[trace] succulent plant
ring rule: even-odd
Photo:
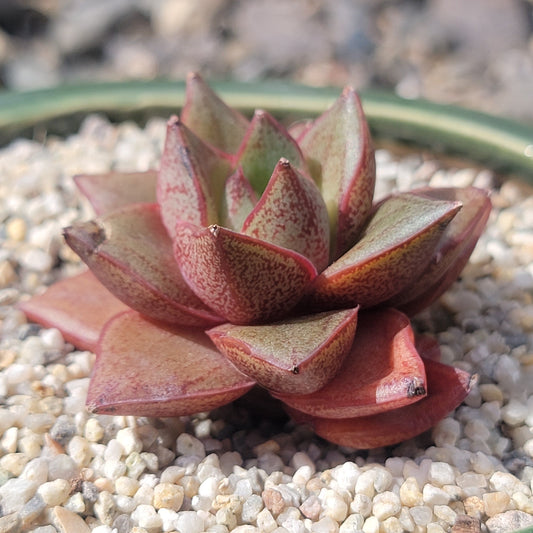
[[[91,270],[59,282],[21,306],[30,319],[59,328],[70,343],[97,353],[86,404],[94,412],[168,417],[206,411],[231,402],[259,384],[284,404],[295,420],[309,423],[320,436],[339,444],[366,449],[395,443],[427,430],[463,401],[473,380],[465,371],[440,363],[437,342],[414,334],[409,317],[432,303],[450,286],[464,267],[486,223],[491,208],[487,192],[476,188],[427,188],[395,194],[374,203],[375,161],[368,128],[357,93],[348,87],[321,117],[286,128],[265,111],[256,111],[251,120],[226,105],[196,74],[187,81],[186,103],[179,117],[170,118],[159,171],[76,176],[76,183],[93,205],[98,218],[64,229],[65,240]]]

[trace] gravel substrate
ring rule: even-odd
[[[336,447],[317,438],[306,428],[281,419],[263,419],[241,404],[179,420],[90,415],[83,406],[94,354],[74,350],[57,331],[30,324],[16,307],[17,302],[43,290],[48,284],[82,269],[77,257],[62,243],[60,229],[77,219],[90,217],[90,208],[78,198],[71,175],[109,170],[143,170],[157,165],[165,128],[164,120],[153,119],[144,130],[129,122],[116,127],[98,116],[86,118],[80,132],[64,140],[50,137],[44,144],[19,139],[0,152],[0,326],[0,532],[32,531],[41,533],[93,531],[99,533],[178,531],[182,533],[216,532],[339,533],[362,531],[366,533],[473,531],[507,532],[533,524],[533,200],[529,187],[510,179],[501,186],[489,170],[447,167],[426,155],[395,156],[382,149],[377,152],[379,195],[424,183],[492,187],[494,208],[489,225],[461,279],[437,304],[414,320],[418,330],[434,333],[442,347],[443,361],[479,374],[478,384],[462,406],[429,433],[391,448],[365,451]]]

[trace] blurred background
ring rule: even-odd
[[[356,88],[386,88],[408,98],[424,97],[437,102],[452,103],[533,122],[533,2],[529,0],[305,0],[0,0],[0,86],[6,89],[25,90],[86,81],[168,78],[181,80],[189,70],[199,71],[207,78],[253,81],[269,78],[285,79],[316,86],[353,84]]]

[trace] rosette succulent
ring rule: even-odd
[[[490,209],[487,192],[474,188],[426,188],[396,194],[374,203],[375,164],[369,131],[357,93],[349,87],[320,117],[286,128],[265,111],[256,111],[251,120],[226,105],[197,75],[190,75],[181,116],[169,119],[160,168],[156,171],[76,176],[76,183],[93,205],[97,218],[64,229],[65,240],[89,267],[89,271],[62,281],[22,305],[28,317],[59,328],[70,342],[97,355],[86,403],[94,412],[168,417],[203,412],[233,401],[258,384],[284,403],[291,417],[310,424],[320,436],[336,443],[365,449],[391,444],[425,431],[458,405],[470,390],[472,376],[459,369],[440,363],[437,342],[414,334],[408,317],[432,303],[455,280],[466,263],[486,223]]]

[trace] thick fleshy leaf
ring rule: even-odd
[[[186,415],[209,410],[231,402],[253,387],[254,382],[234,368],[214,347],[206,335],[200,330],[184,327],[158,325],[143,318],[132,310],[118,316],[109,322],[102,333],[97,350],[97,357],[88,393],[87,404],[90,410],[97,413],[165,417]]]
[[[331,442],[344,446],[365,449],[391,445],[413,437],[431,428],[464,400],[475,381],[469,374],[459,369],[428,359],[424,359],[428,389],[428,395],[417,402],[400,408],[373,415],[342,419],[322,418],[309,416],[289,408],[289,412],[297,421],[309,423],[317,434]]]
[[[91,269],[98,279],[118,298],[130,307],[151,318],[173,324],[208,327],[224,321],[210,310],[187,286],[174,259],[172,243],[166,232],[159,215],[159,207],[155,204],[135,204],[115,211],[106,216],[91,222],[81,223],[65,229],[66,241]]]
[[[197,73],[187,75],[186,98],[185,104],[181,112],[181,119],[186,126],[205,142],[227,153],[235,153],[238,149],[248,127],[249,122],[242,114],[226,105],[203,80]]]
[[[359,304],[365,307],[375,306],[389,299],[418,278],[426,267],[446,227],[461,207],[461,203],[436,200],[410,193],[402,193],[388,198],[379,205],[359,241],[355,246],[330,266],[315,280],[310,298],[313,305],[323,308],[346,307]]]
[[[221,224],[222,226],[235,231],[240,231],[244,222],[258,201],[257,195],[244,175],[241,166],[236,171],[227,178],[225,185],[224,203],[221,210]]]
[[[220,351],[240,370],[271,391],[299,394],[308,394],[321,388],[336,375],[353,342],[357,321],[357,309],[334,311],[300,317],[267,325],[243,326],[224,324],[211,329],[207,333]]]
[[[428,306],[445,292],[456,279],[466,264],[478,240],[486,225],[491,209],[491,203],[487,191],[471,187],[465,188],[429,188],[418,191],[433,198],[451,201],[455,200],[460,201],[463,205],[462,209],[447,227],[428,265],[422,275],[410,286],[397,295],[389,302],[391,306],[398,307],[412,315]]]
[[[142,172],[111,172],[103,174],[85,175],[78,175],[73,178],[79,189],[88,199],[97,215],[101,215],[130,204],[139,203],[154,203],[156,198],[157,171],[149,170]]]
[[[329,212],[331,232],[331,258],[336,259],[349,249],[355,242],[364,225],[371,210],[375,181],[375,165],[374,154],[367,125],[358,95],[348,86],[332,107],[315,120],[311,126],[302,128],[298,142],[306,158],[312,175],[319,186]]]
[[[408,318],[403,314],[393,309],[361,312],[353,344],[340,370],[334,378],[321,389],[312,394],[272,394],[276,397],[297,410],[316,416],[330,418],[345,418],[373,414],[404,406],[419,400],[426,394],[425,384],[426,380],[424,365],[415,347],[413,332]]]
[[[204,143],[175,116],[168,121],[167,133],[158,176],[157,189],[157,197],[163,222],[170,236],[175,238],[175,226],[177,221],[184,220],[199,225],[207,225],[218,222],[218,211],[222,196],[225,179],[230,172],[230,164],[227,158]]]
[[[307,168],[302,154],[294,139],[288,134],[287,130],[266,111],[259,110],[255,113],[237,154],[236,159],[237,164],[242,166],[244,174],[251,184],[254,190],[261,196],[278,161],[283,157],[289,160],[293,166],[304,172]]]
[[[29,300],[20,302],[19,307],[29,319],[49,328],[54,327],[60,330],[65,340],[72,343],[78,348],[84,350],[95,351],[98,339],[105,324],[114,316],[125,311],[129,308],[109,292],[96,278],[89,270],[83,273],[57,282],[41,294],[33,297]]]
[[[327,210],[323,199],[315,183],[297,171],[287,159],[282,158],[276,166],[269,182],[258,203],[243,224],[242,233],[296,251],[311,260],[320,273],[329,263],[329,224]]]
[[[201,300],[218,314],[234,324],[243,324],[268,321],[281,318],[289,312],[301,298],[316,274],[316,269],[309,260],[297,253],[215,225],[203,229],[187,223],[180,223],[177,228],[178,234],[175,243],[175,255],[186,282]]]

